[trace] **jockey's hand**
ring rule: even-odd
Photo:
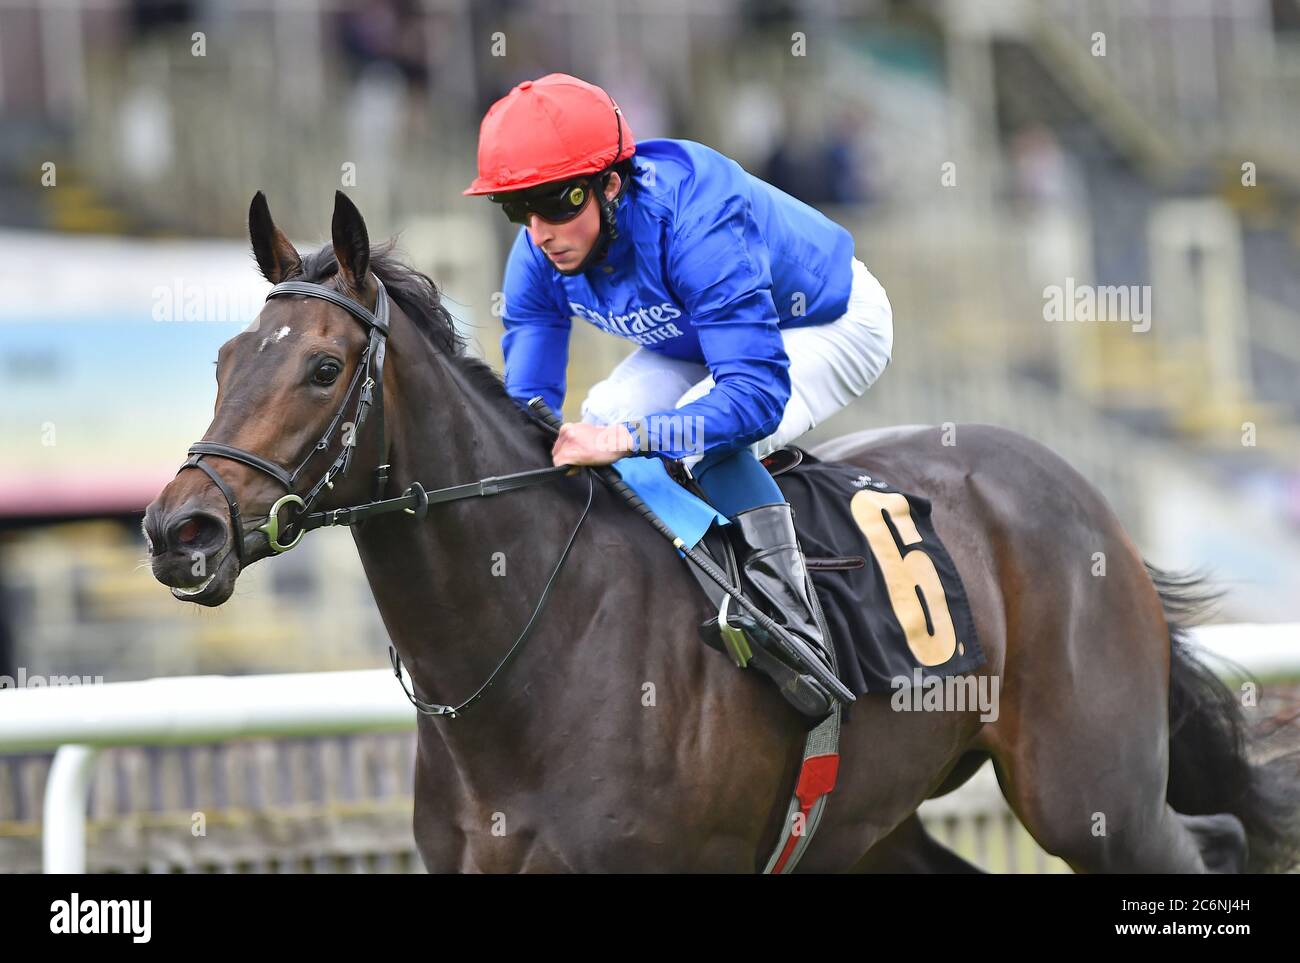
[[[635,443],[627,428],[620,423],[605,426],[579,422],[563,424],[556,439],[552,452],[554,465],[597,466],[609,465],[633,452]]]

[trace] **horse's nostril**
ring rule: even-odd
[[[195,513],[177,520],[169,527],[168,543],[173,549],[194,550],[210,548],[225,538],[225,532],[220,522],[206,513]]]

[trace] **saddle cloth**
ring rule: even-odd
[[[967,674],[984,663],[962,580],[933,527],[929,500],[905,493],[849,464],[822,461],[793,445],[764,460],[793,509],[796,528],[836,652],[839,677],[854,694],[889,692],[918,685],[928,679]],[[725,570],[731,570],[717,526],[729,524],[722,515],[670,476],[660,458],[627,458],[614,465],[628,483],[689,547],[703,546]]]
[[[934,529],[929,500],[900,490],[852,465],[821,461],[804,451],[800,462],[774,479],[793,508],[795,525],[836,651],[839,677],[854,694],[888,692],[921,684],[926,680],[968,674],[985,662],[964,586],[953,562]]]

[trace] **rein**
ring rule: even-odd
[[[333,490],[334,480],[346,475],[368,413],[373,408],[383,445],[383,366],[388,329],[389,303],[385,286],[376,275],[378,291],[374,313],[360,303],[322,284],[290,280],[273,286],[266,299],[290,295],[322,299],[342,308],[368,328],[370,340],[333,420],[302,462],[291,472],[255,453],[224,443],[201,441],[190,446],[187,460],[178,471],[200,469],[210,478],[227,502],[235,553],[242,569],[245,565],[244,530],[239,506],[229,485],[204,458],[211,455],[237,461],[274,478],[287,492],[273,504],[263,524],[253,530],[263,532],[273,553],[281,554],[295,547],[306,532],[324,527],[356,524],[377,516],[401,511],[418,521],[425,519],[430,505],[499,494],[549,482],[576,472],[578,467],[565,465],[524,471],[429,491],[415,481],[399,497],[380,498],[388,482],[389,463],[379,464],[374,471],[374,499],[361,504],[315,512],[311,511],[326,489]],[[483,684],[468,699],[455,706],[420,701],[403,678],[400,656],[390,642],[390,663],[410,703],[423,715],[456,717],[483,696],[529,636],[550,599],[552,588],[590,511],[594,494],[593,474],[587,471],[589,490],[583,510],[523,630]],[[317,453],[329,449],[357,384],[361,384],[353,419],[354,431],[325,473],[302,497],[293,491],[299,476]],[[298,515],[289,523],[295,530],[291,541],[283,541],[279,517],[285,506],[296,506]]]
[[[553,586],[567,559],[591,507],[594,493],[594,476],[589,470],[587,476],[589,489],[585,506],[555,566],[544,587],[532,614],[519,636],[482,685],[467,699],[455,706],[424,702],[417,697],[403,679],[401,660],[394,646],[390,643],[389,648],[390,660],[394,673],[409,701],[422,714],[432,716],[445,716],[456,718],[481,698],[492,685],[499,673],[511,662],[524,641],[530,636],[535,625],[549,600]],[[471,492],[467,494],[491,494],[491,492]],[[566,473],[573,469],[561,466]]]

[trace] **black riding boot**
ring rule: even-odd
[[[750,584],[770,608],[770,615],[777,624],[803,639],[819,656],[823,664],[833,673],[828,647],[813,611],[805,560],[798,543],[790,504],[780,503],[740,512],[733,519],[745,553],[742,569]]]
[[[793,524],[791,507],[786,503],[763,506],[738,513],[729,527],[751,595],[779,626],[802,639],[834,675],[825,640],[813,612],[806,567]],[[784,697],[811,722],[819,722],[832,712],[833,701],[824,688],[809,675],[797,670],[775,655],[776,649],[762,645],[763,631],[742,611],[734,611],[721,629],[715,616],[701,626],[701,636],[707,644],[727,652],[741,665],[751,665],[771,677]],[[750,648],[735,630],[740,629],[756,644]]]

